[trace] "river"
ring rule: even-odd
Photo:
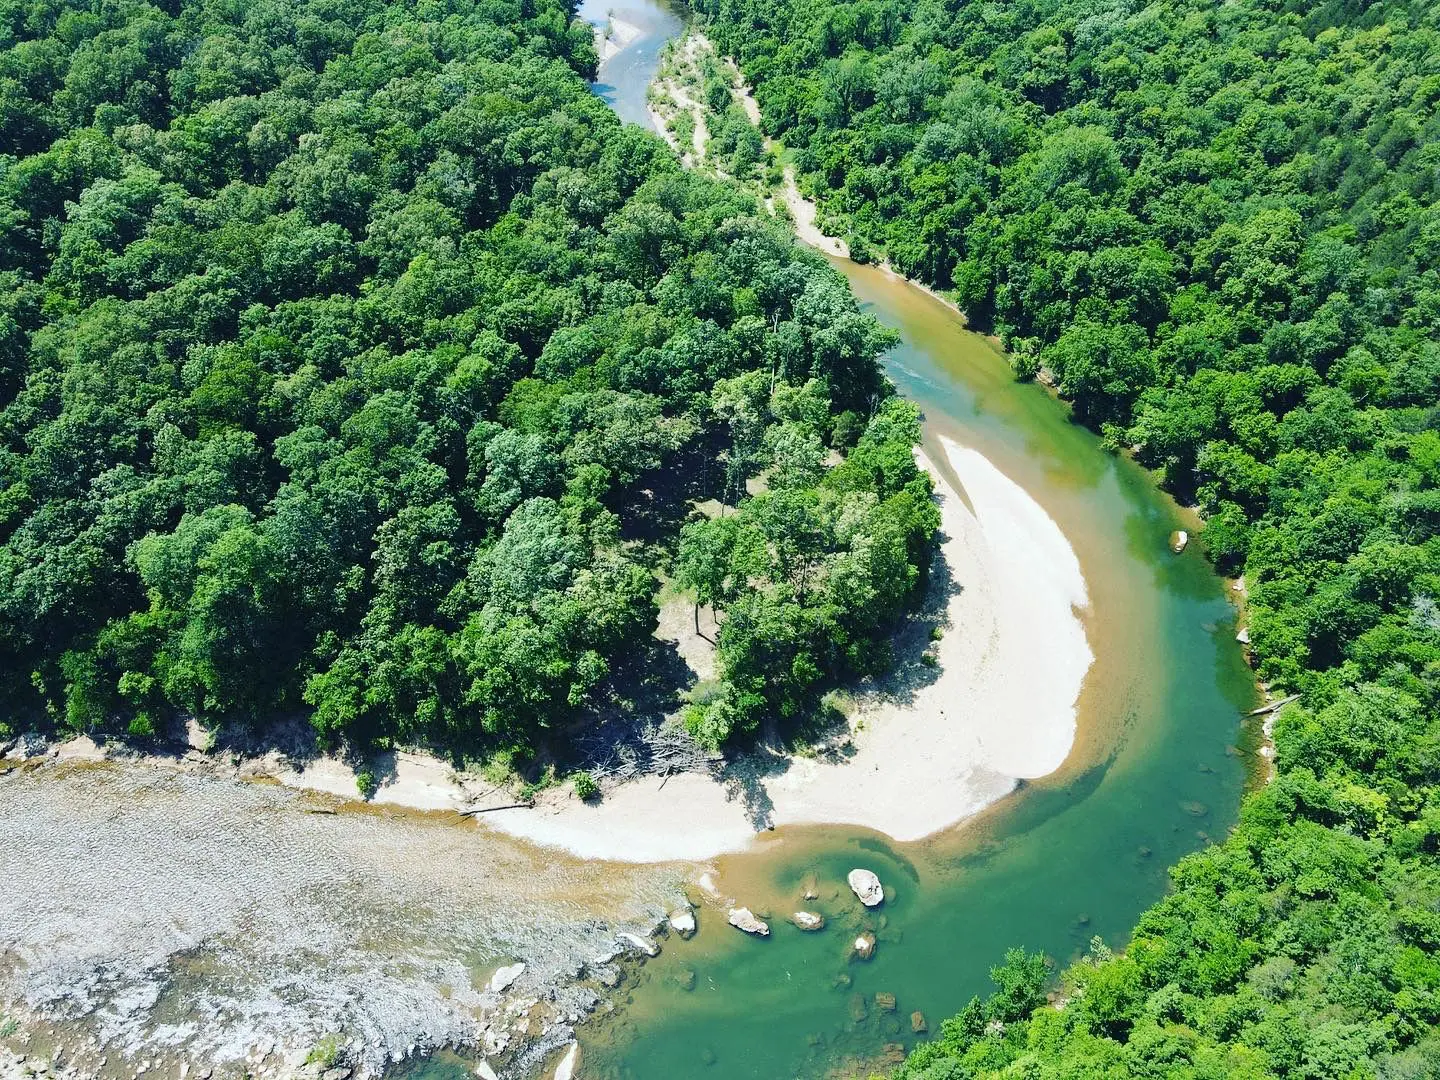
[[[713,906],[700,910],[701,932],[627,975],[614,1016],[582,1025],[583,1078],[817,1078],[915,1045],[910,1013],[922,1011],[932,1029],[987,985],[987,971],[1011,944],[1044,951],[1064,963],[1096,936],[1120,945],[1138,913],[1164,892],[1167,866],[1230,828],[1253,754],[1236,746],[1254,687],[1236,644],[1226,590],[1195,549],[1173,556],[1165,539],[1187,517],[1131,462],[1107,453],[1042,387],[1014,383],[1004,358],[939,300],[874,268],[836,262],[862,303],[903,337],[884,361],[899,390],[923,407],[929,455],[944,469],[943,437],[979,451],[1028,492],[1066,533],[1088,581],[1086,630],[1095,660],[1081,695],[1077,744],[1059,773],[1025,787],[967,824],[923,843],[900,845],[854,828],[788,828],[766,835],[755,851],[718,861],[720,888],[774,914],[774,936],[762,941],[733,932]],[[230,776],[219,762],[186,763],[160,768],[139,760],[11,770],[0,784],[0,817],[8,826],[0,897],[0,998],[13,997],[58,1029],[25,1045],[32,1056],[61,1039],[88,1071],[119,1080],[135,1075],[136,1060],[162,1062],[173,1077],[180,1058],[273,1074],[286,1051],[339,1031],[355,1035],[360,1065],[475,1035],[484,984],[496,966],[522,957],[531,965],[519,992],[549,998],[554,976],[612,947],[615,929],[640,928],[672,901],[688,868],[594,865],[508,840],[458,817],[373,808],[355,814],[327,800]],[[669,10],[636,2],[614,14],[640,31],[601,68],[598,90],[626,119],[645,119],[645,90],[665,41],[683,25]],[[855,864],[878,871],[890,897],[874,918],[863,917],[842,883]],[[811,877],[830,926],[806,936],[782,920]],[[476,1061],[441,1053],[408,1068],[433,1080],[472,1078]],[[569,1021],[591,1004],[574,986],[549,1008],[555,1040],[569,1038]],[[878,953],[868,964],[850,961],[848,944],[861,924],[877,931]],[[876,1010],[875,993],[895,994],[895,1012]]]
[[[1094,936],[1122,945],[1137,915],[1164,893],[1169,865],[1230,829],[1253,755],[1239,719],[1254,702],[1253,679],[1234,640],[1235,615],[1224,586],[1194,547],[1177,557],[1166,544],[1171,530],[1195,525],[1134,463],[1110,453],[1041,386],[1016,384],[1000,351],[936,298],[879,269],[833,259],[864,306],[902,335],[884,365],[902,394],[922,405],[929,456],[943,465],[942,436],[979,451],[1033,497],[1062,528],[1079,557],[1092,600],[1085,625],[1096,660],[1081,693],[1077,744],[1060,773],[1028,785],[976,820],[922,844],[898,845],[853,829],[781,829],[755,852],[721,861],[721,888],[777,915],[769,940],[736,934],[712,910],[694,941],[674,944],[645,967],[616,1020],[583,1031],[586,1077],[661,1080],[705,1074],[759,1080],[847,1074],[915,1045],[910,1014],[921,1011],[933,1031],[973,995],[988,992],[988,971],[1013,944],[1042,950],[1063,963],[1081,954]],[[617,55],[599,73],[607,101],[643,101],[659,32],[644,39],[644,54]],[[889,897],[879,918],[866,920],[843,886],[846,871],[860,863],[880,873]],[[804,934],[784,922],[809,877],[821,883],[818,907],[832,922],[821,934]],[[868,964],[851,961],[848,944],[861,923],[878,930],[878,953]],[[651,8],[645,26],[669,27],[669,12]],[[879,992],[895,994],[895,1012],[876,1008]]]

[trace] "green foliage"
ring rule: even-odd
[[[317,1065],[326,1070],[336,1065],[339,1060],[344,1047],[340,1035],[332,1034],[320,1039],[311,1049],[307,1055],[304,1063],[308,1065]]]
[[[15,722],[148,735],[179,713],[212,725],[306,708],[325,742],[434,744],[521,761],[588,704],[654,626],[656,577],[675,549],[681,511],[652,520],[652,493],[705,500],[723,483],[732,502],[756,471],[795,493],[822,483],[825,444],[853,439],[887,392],[874,357],[890,340],[818,259],[801,253],[746,194],[683,172],[659,140],[621,125],[583,83],[596,61],[588,29],[559,1],[464,0],[448,5],[181,2],[160,8],[127,1],[44,7],[0,21],[0,692]],[[796,387],[776,416],[752,430],[741,385]]]
[[[378,779],[372,770],[365,768],[356,773],[356,785],[358,793],[363,800],[368,801],[372,799],[379,787]]]
[[[576,796],[583,801],[592,801],[600,795],[600,788],[592,773],[585,771],[581,771],[574,774],[573,779],[573,786]]]
[[[885,401],[846,460],[828,471],[822,467],[824,410],[805,410],[803,392],[779,382],[768,395],[748,404],[745,423],[755,429],[754,439],[771,447],[770,489],[742,503],[736,513],[694,522],[683,529],[676,566],[676,581],[725,613],[717,639],[722,692],[686,709],[686,726],[704,744],[716,746],[737,733],[753,731],[765,715],[794,719],[814,710],[825,687],[844,677],[876,673],[887,663],[886,633],[919,592],[938,518],[928,477],[917,468],[912,451],[919,434],[919,410],[895,397]],[[803,455],[810,462],[804,469],[792,461]]]
[[[1366,4],[1167,0],[1110,6],[1086,0],[868,2],[699,0],[719,47],[741,59],[771,135],[783,139],[829,220],[885,252],[898,269],[953,292],[971,320],[1006,341],[1018,376],[1051,379],[1081,417],[1158,471],[1166,485],[1206,512],[1205,547],[1222,568],[1246,576],[1253,655],[1261,678],[1303,696],[1276,724],[1278,779],[1246,801],[1234,835],[1174,869],[1174,891],[1143,917],[1125,956],[1098,949],[1060,977],[1064,1007],[1022,1010],[994,1025],[996,1003],[974,1003],[899,1071],[902,1077],[1409,1077],[1440,1073],[1435,920],[1440,901],[1437,713],[1440,709],[1440,172],[1439,8],[1419,0]]]

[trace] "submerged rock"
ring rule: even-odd
[[[897,1007],[897,1000],[894,994],[886,992],[877,992],[874,996],[874,998],[877,1009],[883,1012],[894,1012]]]
[[[496,993],[502,993],[511,987],[524,972],[527,967],[523,961],[512,965],[502,966],[492,976],[489,983],[489,991]]]
[[[817,913],[801,910],[793,913],[792,920],[795,926],[804,931],[817,931],[823,929],[825,922],[824,917]]]
[[[745,932],[761,936],[768,936],[770,932],[768,924],[759,918],[746,907],[731,908],[728,914],[728,922],[733,926]]]
[[[876,946],[876,937],[867,931],[856,937],[853,944],[854,955],[859,959],[868,960],[873,956]]]
[[[802,885],[802,899],[806,901],[817,899],[819,897],[818,886],[818,879],[814,873],[810,873],[805,876]]]
[[[847,882],[854,893],[866,907],[874,907],[883,902],[885,896],[883,888],[877,875],[866,869],[857,868],[851,870],[847,877]]]
[[[928,1030],[928,1024],[922,1011],[913,1011],[910,1018],[912,1032],[916,1034],[926,1033]]]
[[[668,917],[668,924],[671,930],[683,938],[688,939],[697,932],[697,922],[693,910],[688,905],[670,913]]]

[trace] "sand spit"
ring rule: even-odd
[[[480,846],[487,834],[500,833],[588,859],[627,863],[698,861],[747,848],[759,831],[783,824],[848,824],[874,829],[900,841],[919,840],[971,816],[1011,791],[1018,779],[1045,776],[1061,766],[1074,740],[1077,698],[1093,657],[1080,616],[1089,601],[1079,562],[1058,526],[1032,498],[977,451],[942,439],[947,462],[964,489],[963,501],[922,453],[918,457],[935,482],[942,518],[942,538],[932,579],[934,618],[902,634],[896,673],[856,694],[847,732],[832,736],[816,755],[800,757],[766,749],[731,763],[718,779],[695,773],[647,777],[609,788],[597,803],[580,802],[567,786],[546,793],[533,808],[496,809],[514,801],[511,794],[424,754],[398,753],[384,762],[374,803],[433,811],[485,810],[461,830]],[[285,786],[355,799],[355,771],[343,761],[321,757],[295,768],[278,754],[244,765],[246,775],[272,777]],[[940,625],[943,635],[932,645],[924,635],[930,625]],[[94,757],[88,744],[72,756]]]
[[[902,841],[921,839],[969,817],[1012,790],[1017,779],[1044,776],[1060,767],[1074,741],[1077,697],[1093,658],[1079,614],[1089,602],[1078,560],[1055,522],[1019,487],[978,452],[944,440],[947,459],[963,486],[973,512],[920,455],[936,482],[944,532],[937,569],[945,597],[942,639],[927,651],[934,661],[905,662],[892,678],[861,695],[851,718],[850,746],[840,753],[801,758],[758,755],[750,775],[743,760],[719,781],[696,775],[640,781],[615,790],[594,806],[567,799],[532,808],[486,814],[484,825],[586,857],[637,861],[708,857],[745,848],[758,829],[787,824],[849,824],[871,828]]]
[[[595,48],[601,64],[607,63],[643,34],[642,28],[624,20],[611,15],[604,24],[595,26]]]

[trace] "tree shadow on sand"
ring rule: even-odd
[[[852,729],[852,717],[835,705],[828,694],[810,715],[788,729],[772,722],[751,747],[727,761],[719,776],[728,798],[741,804],[752,827],[758,830],[772,829],[774,806],[765,781],[782,775],[794,767],[798,756],[829,763],[842,763],[857,754]],[[935,683],[942,673],[931,648],[939,636],[954,630],[949,617],[950,602],[965,588],[954,576],[944,553],[945,536],[937,533],[935,550],[920,605],[900,622],[891,640],[892,664],[886,674],[838,688],[858,710],[868,711],[880,702],[912,708],[921,689]]]

